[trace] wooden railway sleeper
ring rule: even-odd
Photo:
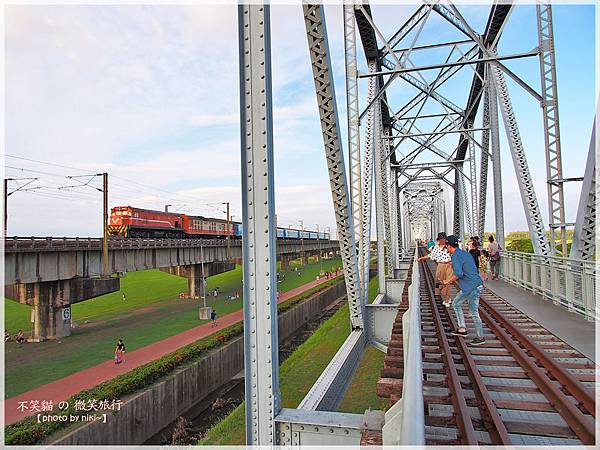
[[[464,365],[469,377],[473,382],[474,392],[479,404],[479,409],[483,419],[484,427],[489,433],[492,440],[492,444],[501,445],[511,445],[512,441],[504,424],[495,404],[489,393],[473,358],[464,340],[458,337],[455,338],[459,352],[462,357]],[[446,317],[453,329],[458,329],[456,321],[448,308],[444,308]],[[428,275],[431,281],[434,277],[429,267],[427,268]]]

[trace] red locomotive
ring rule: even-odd
[[[228,236],[233,236],[234,224],[229,222],[229,230],[226,220],[196,216],[189,216],[185,214],[164,212],[137,208],[129,206],[119,206],[111,209],[111,215],[109,220],[108,231],[109,235],[115,236],[137,238],[168,238],[205,237],[222,238]]]

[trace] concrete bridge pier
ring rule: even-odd
[[[187,278],[188,282],[188,292],[190,296],[201,298],[203,296],[205,287],[202,278],[202,270],[204,270],[204,277],[207,277],[235,269],[235,262],[213,262],[209,263],[205,263],[203,269],[201,264],[194,264],[190,265],[169,267],[160,269],[161,271],[182,277]]]
[[[293,259],[291,256],[282,254],[280,257],[280,272],[285,272],[289,270],[289,264]]]
[[[71,304],[76,303],[119,290],[120,286],[120,278],[87,279],[80,278],[75,279],[11,285],[5,288],[5,296],[16,300],[21,303],[33,306],[32,314],[33,330],[30,342],[41,342],[48,339],[59,339],[71,335]]]

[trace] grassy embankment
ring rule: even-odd
[[[81,400],[121,398],[139,391],[168,376],[172,371],[195,362],[205,357],[210,350],[220,346],[240,336],[243,330],[243,324],[239,322],[228,327],[148,363],[77,394],[68,399],[69,407],[58,413],[62,416],[68,416],[72,414],[79,416],[86,413],[78,412],[73,405]],[[38,422],[35,416],[30,416],[16,423],[10,425],[5,428],[6,443],[20,445],[31,445],[39,443],[52,434],[69,427],[69,422],[60,421]],[[320,291],[340,282],[340,279],[332,279],[306,290],[287,299],[277,306],[280,313]]]
[[[282,398],[282,406],[286,408],[296,408],[325,368],[350,333],[349,311],[347,303],[329,319],[282,363],[280,370],[280,386]],[[211,429],[199,443],[201,445],[245,445],[245,431],[244,402]]]
[[[72,309],[74,322],[78,325],[71,336],[60,341],[49,341],[39,344],[29,344],[19,345],[11,341],[6,347],[5,394],[8,398],[110,359],[117,338],[124,338],[129,352],[205,323],[198,318],[199,300],[179,300],[179,293],[187,291],[187,283],[185,279],[154,270],[130,273],[121,280],[121,291],[73,305]],[[208,278],[208,290],[219,285],[221,293],[217,298],[207,297],[207,304],[215,308],[221,317],[242,308],[242,298],[225,304],[225,295],[232,295],[237,291],[241,292],[241,267],[234,270]],[[30,307],[5,300],[5,326],[12,333],[29,325]],[[278,284],[279,291],[285,292],[314,280],[321,267],[321,263],[313,263],[300,269],[300,276],[295,272],[287,272],[284,280]],[[323,262],[323,269],[328,270],[341,264],[340,258]],[[126,301],[121,300],[123,291],[127,297]]]
[[[284,407],[295,408],[308,392],[343,342],[349,334],[348,309],[347,304],[324,324],[282,364],[280,374],[280,385]],[[389,401],[378,398],[376,394],[376,385],[383,367],[385,354],[373,347],[367,347],[340,407],[341,412],[362,414],[367,408],[385,410]],[[199,443],[201,445],[244,445],[245,431],[244,402],[209,431]],[[370,285],[377,287],[377,279],[373,278]]]

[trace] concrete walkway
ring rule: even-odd
[[[486,281],[484,286],[510,303],[529,317],[536,321],[546,329],[590,359],[595,362],[595,323],[587,320],[577,313],[569,312],[566,308],[555,304],[525,290],[500,280]]]
[[[243,310],[241,309],[217,319],[218,325],[214,327],[210,322],[198,326],[165,339],[127,353],[123,364],[115,365],[113,359],[75,373],[61,379],[39,387],[5,400],[5,425],[11,424],[29,415],[36,414],[26,410],[24,411],[19,410],[19,402],[25,402],[28,406],[30,401],[38,400],[40,404],[45,400],[52,401],[56,412],[58,403],[80,392],[121,375],[170,353],[239,322],[243,320]],[[324,278],[312,281],[301,286],[281,294],[277,303],[281,303],[295,296],[329,280]]]

